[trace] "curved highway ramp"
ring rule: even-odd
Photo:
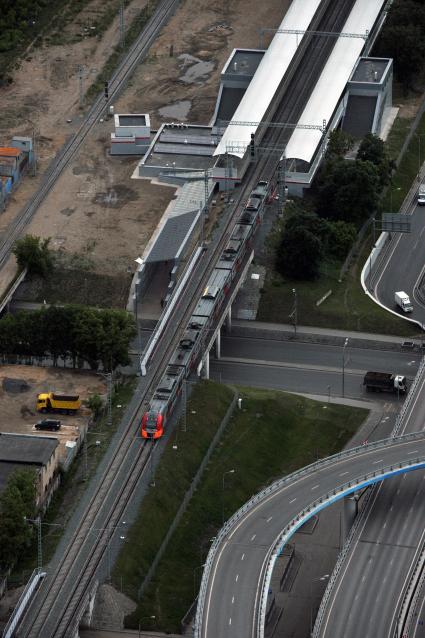
[[[381,441],[342,452],[317,462],[279,480],[255,496],[238,511],[223,527],[212,546],[206,562],[199,595],[194,635],[198,638],[234,638],[264,636],[264,630],[268,591],[274,564],[283,547],[299,527],[320,510],[351,493],[372,484],[408,471],[425,468],[425,434],[421,432]]]

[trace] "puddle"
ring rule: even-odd
[[[158,109],[158,112],[161,117],[168,118],[173,118],[179,121],[186,121],[188,115],[191,108],[192,104],[190,100],[181,100],[165,107]]]
[[[204,61],[189,54],[182,54],[177,57],[182,63],[180,68],[186,72],[178,79],[187,84],[196,84],[194,83],[202,84],[207,78],[214,68],[214,63],[212,62]]]

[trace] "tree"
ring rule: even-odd
[[[301,225],[297,225],[295,223],[285,228],[278,251],[276,263],[277,269],[280,273],[291,278],[301,280],[306,279],[310,280],[318,277],[320,264],[323,255],[322,242],[318,237]]]
[[[92,411],[94,420],[97,420],[100,414],[103,407],[103,403],[102,399],[99,394],[93,394],[88,398],[87,403],[88,408]]]
[[[425,45],[424,41],[425,31],[425,8],[422,2],[411,0],[396,0],[391,6],[387,20],[374,51],[374,55],[394,58],[394,70],[396,78],[402,85],[405,91],[413,87],[422,70],[425,58]]]
[[[368,161],[374,164],[377,168],[379,174],[381,186],[385,186],[389,182],[393,167],[393,163],[388,158],[385,145],[382,139],[370,133],[363,138],[357,153],[357,159],[363,161]]]
[[[326,153],[328,158],[337,157],[343,157],[353,148],[354,144],[354,138],[350,134],[346,132],[341,129],[335,129],[330,133],[328,143],[327,149]]]
[[[327,234],[326,253],[330,256],[332,256],[339,260],[344,259],[347,255],[355,240],[357,235],[356,227],[352,224],[339,220],[337,221],[327,221]]]
[[[50,238],[44,239],[31,235],[28,235],[16,241],[13,248],[13,252],[21,269],[27,268],[29,273],[36,274],[46,277],[53,266],[53,261],[51,253],[49,249]]]
[[[358,225],[377,210],[380,191],[379,171],[372,162],[359,160],[351,161],[337,159],[327,161],[321,173],[319,182],[316,189],[317,210],[319,215],[328,219],[346,221]]]
[[[19,470],[10,476],[7,485],[0,497],[0,564],[4,569],[14,564],[31,542],[33,534],[33,527],[26,522],[25,517],[32,517],[35,513],[35,473],[31,470]]]

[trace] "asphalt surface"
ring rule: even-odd
[[[252,636],[254,631],[256,616],[254,611],[258,605],[260,592],[259,585],[270,548],[283,529],[304,509],[327,495],[332,495],[335,488],[350,481],[352,490],[353,481],[371,471],[378,471],[382,467],[407,462],[413,458],[421,458],[425,463],[425,437],[411,441],[395,442],[385,447],[371,448],[367,445],[355,457],[341,455],[322,466],[283,484],[279,489],[265,497],[230,527],[216,551],[209,578],[202,623],[202,638],[236,638]],[[345,629],[343,633],[332,633],[333,636],[347,636]],[[308,516],[314,514],[312,509]]]
[[[236,383],[242,385],[281,389],[286,391],[334,397],[342,397],[342,364],[344,356],[344,394],[345,398],[382,400],[398,402],[397,394],[385,393],[367,393],[362,384],[365,372],[369,370],[395,373],[404,375],[411,379],[415,376],[420,362],[420,354],[412,352],[398,352],[382,349],[352,348],[348,345],[343,352],[343,346],[240,337],[224,337],[222,341],[222,357],[218,360],[210,359],[210,377],[226,383]]]
[[[425,207],[416,206],[416,198],[407,211],[411,218],[411,233],[395,234],[392,239],[387,245],[377,265],[377,272],[375,277],[372,273],[373,295],[385,306],[401,316],[416,320],[421,324],[425,324],[425,297],[421,281],[425,268]],[[409,295],[413,306],[413,312],[405,313],[396,306],[394,299],[394,291],[404,291]]]
[[[328,638],[342,635],[346,638],[386,638],[393,635],[403,591],[408,581],[411,567],[424,540],[423,509],[425,490],[425,474],[421,471],[383,483],[380,487],[378,496],[353,545],[329,601],[319,635]],[[404,420],[404,432],[419,432],[423,430],[425,419],[425,378],[422,379]]]

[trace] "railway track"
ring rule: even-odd
[[[48,168],[44,175],[37,191],[30,199],[7,228],[0,241],[0,268],[4,265],[10,255],[13,246],[33,217],[39,207],[80,148],[86,138],[90,133],[105,111],[107,105],[119,96],[136,66],[146,54],[159,31],[177,6],[179,0],[162,0],[155,12],[109,81],[109,99],[107,103],[103,95],[98,97],[77,131],[63,147]]]
[[[56,558],[28,612],[18,633],[20,637],[41,638],[72,635],[75,630],[75,623],[108,545],[111,531],[116,529],[146,467],[151,452],[136,435],[144,403],[149,397],[179,340],[202,290],[205,281],[222,251],[231,233],[237,214],[238,208],[256,181],[269,176],[274,170],[277,160],[271,156],[261,158],[256,166],[250,168],[244,185],[235,191],[235,203],[227,212],[198,265],[176,310],[173,325],[167,327],[146,377],[140,380],[137,391],[137,397],[120,438],[116,441],[112,456],[90,487],[91,495],[81,516],[73,531],[60,559]],[[105,107],[104,100],[99,98],[79,131],[66,147],[57,162],[57,173],[45,176],[45,192],[39,194],[40,199],[32,202],[34,209],[28,208],[28,221],[60,174],[78,150]],[[306,98],[305,81],[299,79],[297,84],[292,84],[291,103],[278,110],[277,115],[284,121],[294,121],[299,115]],[[115,75],[110,84],[111,99],[116,96],[143,53],[135,51],[131,60],[124,68],[125,77]],[[266,136],[272,144],[282,140],[282,134],[288,133],[274,129]],[[152,20],[158,30],[165,20],[165,13],[156,20]],[[161,5],[170,11],[176,2],[169,1]],[[153,27],[148,36],[149,46],[155,35]],[[314,45],[309,54],[315,58],[318,50]],[[5,249],[2,245],[0,255],[1,265]],[[344,0],[344,6],[348,5],[355,0]],[[309,80],[313,81],[313,73],[310,69]]]

